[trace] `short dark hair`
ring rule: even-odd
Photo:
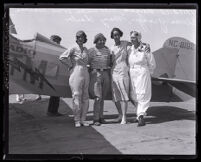
[[[95,35],[94,40],[93,44],[94,42],[94,44],[98,42],[97,41],[101,38],[103,38],[106,42],[106,38],[102,33],[98,33],[100,34]]]
[[[87,36],[84,31],[81,30],[77,32],[76,35],[76,43],[77,41],[77,37],[82,36],[84,37],[84,42],[82,43],[86,43],[87,41]]]
[[[60,42],[62,40],[60,36],[56,35],[53,35],[49,38],[54,41],[54,40],[58,40]]]
[[[123,32],[118,28],[113,28],[111,32],[111,37],[113,40],[113,32],[115,31],[119,32],[121,38],[123,36]]]

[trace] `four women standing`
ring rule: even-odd
[[[76,127],[85,126],[89,125],[86,121],[86,116],[89,106],[89,98],[88,89],[94,100],[94,125],[98,126],[102,123],[105,123],[103,115],[104,100],[110,87],[110,71],[112,78],[112,89],[113,99],[119,113],[118,121],[121,121],[121,124],[126,124],[126,115],[129,98],[137,105],[137,114],[138,126],[143,126],[145,123],[143,117],[148,109],[151,97],[151,75],[155,67],[155,60],[151,52],[147,51],[147,44],[141,43],[141,33],[134,31],[130,32],[131,43],[126,41],[121,41],[120,38],[124,33],[118,28],[113,28],[111,32],[111,37],[115,43],[110,50],[105,45],[106,39],[104,35],[100,33],[95,36],[94,41],[95,47],[88,50],[82,45],[87,42],[86,34],[82,31],[78,31],[76,34],[76,38],[77,46],[65,51],[60,57],[60,60],[67,59],[72,63],[70,73],[69,84],[71,88],[73,101],[74,118]],[[89,65],[90,79],[89,76],[87,65]],[[128,91],[130,86],[130,92]]]

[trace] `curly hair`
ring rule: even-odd
[[[116,31],[120,34],[120,38],[121,37],[123,36],[123,32],[118,28],[113,28],[111,32],[111,37],[113,40],[113,32]]]
[[[134,34],[137,38],[139,42],[140,40],[141,42],[141,39],[142,37],[140,32],[135,31],[131,31],[130,34],[130,36]]]

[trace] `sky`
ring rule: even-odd
[[[69,48],[76,44],[75,39],[75,35],[77,31],[82,30],[87,34],[88,42],[84,45],[89,48],[94,46],[93,41],[96,34],[100,33],[104,34],[107,39],[106,42],[106,46],[110,47],[114,44],[114,40],[110,38],[110,33],[113,27],[119,27],[123,32],[123,36],[120,40],[130,40],[129,34],[133,30],[135,30],[142,33],[142,42],[149,43],[152,51],[154,51],[162,47],[164,42],[171,37],[182,37],[196,44],[196,9],[122,9],[105,9],[71,8],[10,8],[10,17],[15,26],[17,33],[16,37],[23,40],[28,39],[33,39],[37,32],[49,38],[53,34],[59,35],[62,39],[61,43],[64,47]]]

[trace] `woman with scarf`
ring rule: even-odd
[[[129,76],[128,72],[129,70],[127,60],[127,46],[130,45],[130,42],[126,41],[121,41],[120,38],[121,37],[123,36],[123,32],[118,28],[113,28],[111,32],[111,38],[114,39],[115,44],[111,47],[112,59],[112,65],[113,65],[111,70],[112,80],[112,87],[113,101],[114,101],[119,114],[119,117],[117,118],[117,122],[121,122],[121,124],[126,124],[126,117],[127,107],[129,99]]]

